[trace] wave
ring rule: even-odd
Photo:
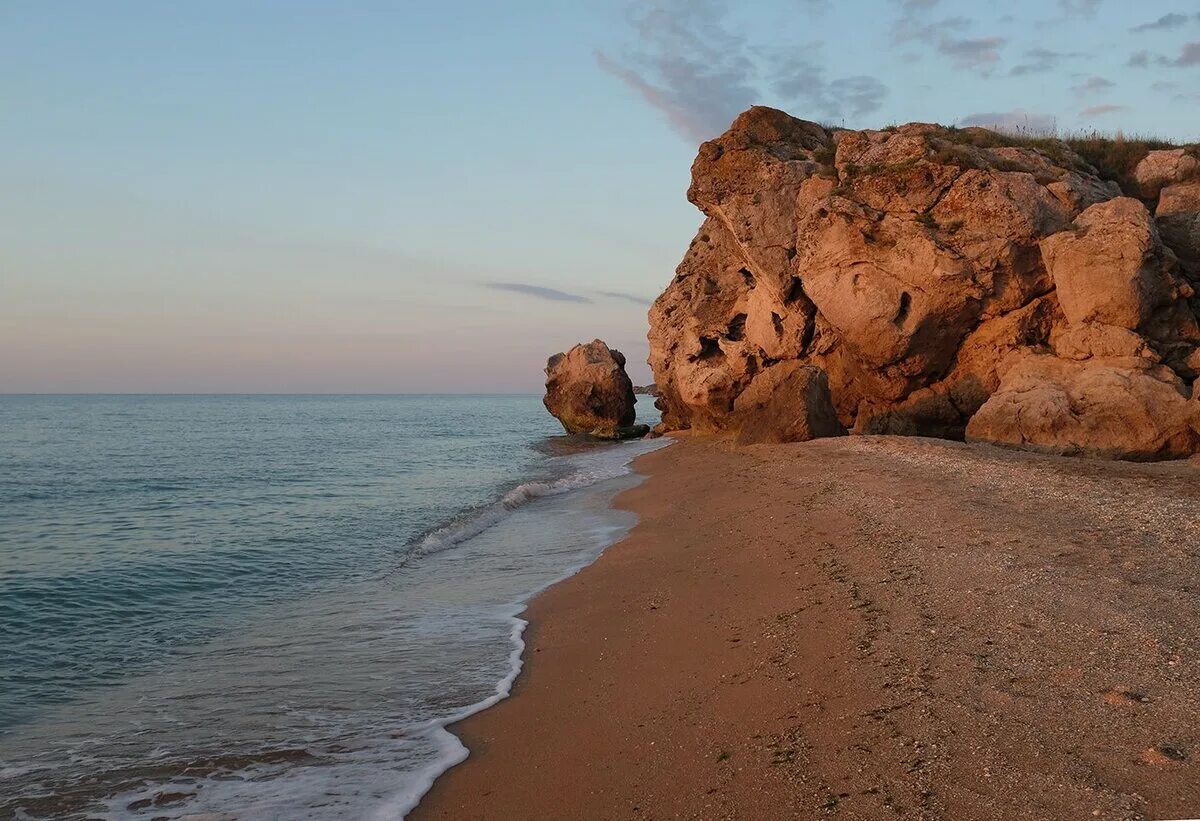
[[[649,449],[639,449],[639,453],[620,452],[620,458],[589,459],[584,467],[566,476],[555,479],[546,479],[519,484],[506,492],[498,500],[467,512],[453,521],[428,532],[410,544],[404,561],[444,551],[473,538],[502,521],[524,506],[538,499],[567,493],[628,474],[632,471],[631,460]]]

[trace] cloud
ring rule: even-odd
[[[826,80],[824,68],[810,57],[793,55],[781,62],[771,81],[770,89],[781,97],[801,103],[827,119],[862,116],[878,109],[887,95],[887,88],[876,78],[864,75],[841,78],[830,81]],[[815,44],[801,50],[804,54],[812,53],[820,46]]]
[[[901,15],[892,28],[891,37],[893,44],[899,45],[913,41],[926,45],[933,42],[940,53],[949,57],[956,66],[983,72],[989,71],[1000,58],[999,49],[1007,42],[1001,37],[968,38],[961,35],[972,26],[972,19],[963,16],[947,17],[931,21],[924,13],[937,6],[938,0],[900,0]]]
[[[1142,68],[1152,65],[1167,67],[1177,67],[1186,68],[1200,66],[1200,41],[1195,41],[1184,44],[1178,57],[1174,58],[1168,58],[1143,50],[1133,53],[1127,62],[1127,66]]]
[[[1034,48],[1025,52],[1026,62],[1016,65],[1011,69],[1010,74],[1017,76],[1050,72],[1057,68],[1061,60],[1082,56],[1077,52],[1059,52],[1043,48]]]
[[[887,93],[885,85],[874,77],[859,75],[830,79],[813,57],[820,45],[789,46],[786,58],[768,61],[778,67],[768,75],[762,67],[763,56],[780,51],[764,44],[751,43],[726,27],[726,7],[722,0],[657,0],[648,7],[633,12],[628,19],[635,39],[628,51],[619,59],[602,50],[595,53],[599,67],[638,93],[644,101],[664,115],[671,126],[686,138],[698,141],[710,139],[725,130],[736,115],[774,92],[780,105],[798,104],[825,118],[860,116],[878,109]]]
[[[1115,83],[1105,78],[1093,75],[1085,81],[1071,88],[1076,94],[1085,95],[1107,90],[1114,87]]]
[[[587,297],[547,287],[523,283],[489,282],[484,283],[485,287],[495,290],[510,292],[554,302],[589,303],[593,301]]]
[[[941,38],[949,37],[952,32],[961,32],[970,27],[971,22],[969,18],[959,16],[940,19],[935,21],[925,22],[913,13],[905,13],[892,28],[891,37],[893,43],[900,44],[912,41],[917,41],[924,43]]]
[[[979,71],[989,71],[1000,59],[1000,50],[1006,43],[1005,38],[993,36],[980,38],[960,38],[943,37],[938,46],[940,52],[950,57],[955,67]]]
[[[690,139],[705,140],[723,132],[736,114],[758,101],[759,94],[754,86],[755,69],[743,39],[729,32],[724,25],[725,6],[717,0],[660,0],[643,9],[632,11],[628,20],[636,36],[636,45],[626,59],[618,60],[602,51],[596,51],[596,59],[601,69],[619,79],[642,96],[645,101],[663,114],[675,129]]]
[[[923,13],[934,7],[936,3],[923,0],[901,0],[902,13],[892,29],[891,39],[894,46],[916,41],[924,46],[931,43],[935,44],[937,51],[950,58],[956,67],[988,74],[1000,60],[1000,50],[1006,43],[1005,38],[996,36],[971,38],[962,35],[973,25],[970,18],[959,16],[930,20]]]
[[[1107,104],[1101,104],[1083,109],[1080,113],[1080,117],[1093,117],[1102,116],[1119,111],[1124,110],[1125,106],[1121,105]]]
[[[1060,7],[1067,16],[1080,16],[1089,17],[1094,15],[1101,4],[1102,0],[1059,0]]]
[[[1130,31],[1134,33],[1140,33],[1150,31],[1171,29],[1186,24],[1189,20],[1189,16],[1177,13],[1168,13],[1151,22],[1138,25],[1131,28]]]
[[[1186,43],[1182,49],[1180,56],[1171,62],[1172,65],[1180,67],[1188,67],[1200,65],[1200,41]]]
[[[1054,132],[1057,127],[1056,118],[1051,115],[1034,113],[1020,107],[1006,112],[986,112],[973,114],[963,118],[958,123],[962,126],[976,126],[1006,131],[1019,130],[1040,133]]]
[[[835,115],[841,115],[844,107],[846,113],[852,116],[861,116],[879,109],[888,91],[885,85],[875,77],[864,75],[857,75],[831,81],[827,87],[828,100],[825,105],[825,110]]]
[[[652,304],[652,300],[647,298],[634,295],[622,292],[608,291],[596,291],[598,295],[613,299],[621,300],[631,302],[643,306],[648,306]]]

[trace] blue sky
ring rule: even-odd
[[[5,0],[0,15],[0,391],[534,391],[547,355],[598,335],[627,352],[635,382],[645,379],[645,310],[669,280],[701,217],[684,199],[695,146],[752,103],[777,105],[805,118],[862,127],[918,120],[1154,133],[1183,140],[1200,138],[1200,8],[1191,2],[1016,2],[1003,5],[934,0],[720,2],[716,0],[516,2],[33,2]]]

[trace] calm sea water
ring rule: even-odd
[[[661,442],[591,445],[566,438],[535,397],[324,397],[0,396],[0,818],[175,818],[203,812],[231,818],[399,818],[412,806],[438,773],[467,754],[443,725],[505,695],[519,666],[521,609],[532,594],[586,564],[632,524],[631,515],[609,509],[612,496],[635,482],[628,462]],[[641,399],[642,420],[654,409]]]

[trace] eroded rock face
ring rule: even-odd
[[[820,368],[795,361],[790,361],[765,370],[737,397],[733,413],[739,417],[737,445],[794,442],[845,434],[833,406],[826,375]]]
[[[1044,379],[1074,386],[1071,367],[1099,368],[1094,359],[1135,358],[1174,376],[1187,392],[1200,369],[1200,341],[1187,262],[1200,211],[1186,178],[1189,155],[1154,158],[1142,176],[1162,189],[1162,202],[1132,200],[1062,143],[1033,148],[1005,145],[991,132],[915,123],[881,131],[829,131],[776,110],[756,107],[739,116],[728,132],[702,146],[693,167],[689,198],[706,216],[671,284],[650,309],[650,357],[666,429],[743,432],[745,440],[758,440],[757,424],[772,413],[772,397],[798,373],[797,364],[821,369],[840,426],[858,432],[963,437],[969,421],[1001,389],[1010,356],[1034,352],[1063,364],[1064,371],[1041,368]],[[1187,437],[1170,433],[1170,447],[1135,446],[1129,452],[1175,454]],[[802,426],[772,428],[782,437],[809,435]]]
[[[546,394],[543,401],[547,410],[559,420],[568,434],[588,434],[599,438],[614,439],[644,434],[648,428],[644,425],[635,427],[635,398],[632,384],[624,368],[626,360],[621,352],[610,348],[598,339],[589,343],[576,345],[567,352],[551,356],[546,367]]]
[[[1184,270],[1195,282],[1200,279],[1200,178],[1189,182],[1170,186],[1162,190],[1155,213],[1157,222],[1163,237],[1177,255]]]

